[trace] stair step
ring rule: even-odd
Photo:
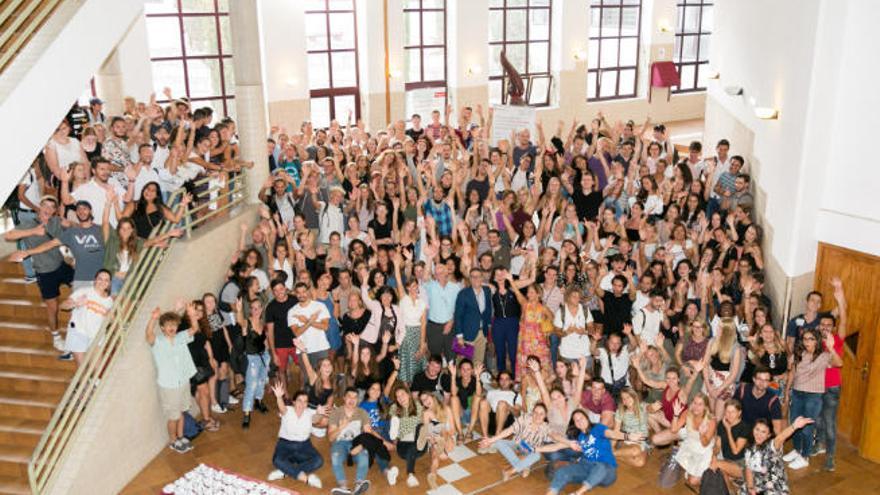
[[[58,403],[58,399],[40,393],[24,392],[10,392],[0,391],[0,416],[9,416],[27,418],[35,420],[50,420]]]
[[[29,448],[31,451],[35,448],[49,421],[0,416],[0,444],[16,445]]]
[[[4,341],[0,343],[0,366],[7,365],[21,368],[30,367],[37,367],[53,369],[75,369],[75,364],[71,361],[60,361],[57,359],[60,354],[50,343],[32,342],[24,341]]]
[[[48,326],[46,316],[38,319],[31,319],[19,318],[13,321],[0,321],[0,342],[15,341],[21,341],[51,343],[52,339]]]
[[[5,260],[0,261],[0,274],[9,275],[15,275],[23,277],[24,275],[24,271],[22,265],[19,263],[10,261],[3,259]]]
[[[0,494],[5,495],[31,495],[31,492],[27,477],[16,477],[0,476]]]
[[[0,296],[5,297],[19,297],[40,298],[40,294],[39,287],[36,282],[31,283],[27,283],[22,276],[15,276],[0,274]]]
[[[0,365],[0,390],[11,392],[27,392],[44,393],[48,395],[62,395],[66,390],[75,370],[71,369],[59,369]]]
[[[46,318],[47,314],[46,310],[46,306],[41,300],[30,300],[26,298],[10,297],[2,297],[0,300],[0,318],[24,318],[35,319],[41,317]]]
[[[5,476],[20,476],[24,479],[27,479],[28,475],[27,469],[30,458],[33,453],[33,448],[24,447],[18,445],[0,444],[0,475]]]

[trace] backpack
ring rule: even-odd
[[[192,440],[196,438],[204,430],[203,426],[198,423],[189,412],[183,412],[184,425],[183,430],[183,434],[187,439]]]
[[[729,495],[728,487],[720,470],[706,469],[703,473],[700,484],[700,495]]]

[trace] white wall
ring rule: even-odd
[[[153,84],[148,41],[146,29],[146,20],[143,15],[139,15],[131,26],[128,32],[117,47],[122,77],[123,95],[133,97],[138,101],[148,101],[150,94],[154,91]]]

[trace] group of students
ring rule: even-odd
[[[701,144],[694,141],[680,157],[662,125],[608,124],[601,114],[587,126],[573,123],[566,137],[562,123],[549,140],[539,122],[537,145],[525,130],[490,145],[491,111],[486,119],[480,108],[460,110],[458,126],[437,119],[423,128],[418,115],[372,134],[359,122],[315,130],[306,122],[296,134],[274,127],[266,149],[272,173],[259,196],[265,205],[255,227],[245,226],[226,284],[204,304],[213,358],[225,370],[207,392],[211,413],[222,414],[241,390],[242,427],[250,426],[252,410],[267,411],[264,394],[270,384],[282,419],[270,479],[290,477],[318,487],[323,459],[310,438],[327,436],[337,493],[361,493],[369,488],[368,471],[373,462],[392,486],[399,476],[392,452],[405,461],[408,486],[419,486],[414,465],[423,455],[429,464],[427,485],[436,487],[438,466],[456,446],[479,435],[479,453],[500,452],[510,463],[501,477],[526,476],[543,459],[552,494],[573,483],[581,492],[614,483],[618,461],[642,468],[653,451],[672,445],[660,479],[682,475],[690,486],[721,483],[746,494],[788,494],[786,467],[799,470],[824,451],[825,469],[834,470],[835,430],[846,307],[842,283],[833,279],[835,308],[824,314],[822,293],[809,293],[804,314],[791,319],[782,335],[773,324],[772,302],[764,290],[762,231],[752,220],[751,180],[742,157],[729,155],[729,142],[719,141],[715,156],[703,158]],[[357,466],[353,484],[344,471],[349,461]],[[789,436],[795,448],[782,456]]]

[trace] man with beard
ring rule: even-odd
[[[69,177],[66,173],[62,178],[62,201],[67,205],[72,204],[76,201],[87,201],[91,206],[95,221],[99,225],[103,222],[104,207],[114,208],[108,201],[108,189],[114,190],[118,208],[121,212],[125,202],[131,198],[124,198],[126,190],[115,178],[111,177],[111,163],[105,158],[96,158],[93,163],[93,178],[70,193],[68,186]],[[116,207],[110,213],[109,220],[111,227],[115,228],[117,224]]]

